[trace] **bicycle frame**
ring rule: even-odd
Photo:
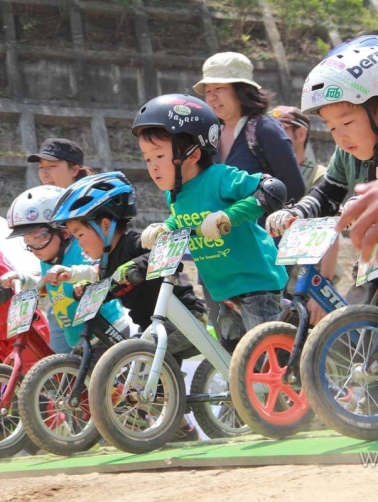
[[[153,341],[157,340],[156,350],[150,373],[143,394],[144,399],[152,399],[155,395],[162,366],[167,349],[168,339],[164,323],[167,319],[183,333],[186,337],[209,361],[220,374],[228,381],[228,374],[231,356],[207,331],[201,322],[197,320],[173,293],[173,288],[176,280],[173,275],[165,278],[161,286],[152,319],[152,323],[142,335],[140,338]],[[139,368],[134,367],[132,371],[129,372],[129,376],[126,382],[125,389],[130,388],[133,384],[133,380],[139,372]]]
[[[299,314],[299,323],[293,349],[290,355],[285,373],[283,377],[284,382],[288,383],[290,373],[292,372],[293,368],[299,361],[300,355],[307,337],[309,328],[309,313],[307,307],[307,303],[308,297],[313,298],[322,308],[327,314],[338,308],[348,305],[344,299],[333,286],[332,284],[327,281],[313,265],[304,265],[300,269],[291,305],[282,313],[280,320],[286,323],[294,312]]]

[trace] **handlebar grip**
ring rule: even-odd
[[[13,282],[14,289],[14,293],[17,294],[21,292],[21,290],[22,284],[20,279],[14,279]]]
[[[131,268],[127,273],[127,278],[130,283],[130,284],[134,285],[134,286],[139,284],[145,279],[145,275],[140,269],[136,268]]]

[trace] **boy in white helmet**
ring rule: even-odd
[[[85,258],[77,241],[71,237],[67,229],[54,229],[48,223],[57,202],[64,190],[61,188],[49,185],[44,185],[25,191],[14,200],[7,214],[8,226],[12,231],[7,239],[22,236],[28,249],[40,262],[41,273],[43,277],[55,264],[84,266],[85,278],[88,274],[88,270],[92,272],[92,279],[96,281],[97,275],[95,267],[87,267],[94,262]],[[63,329],[68,345],[73,347],[78,343],[83,324],[72,326],[78,304],[73,298],[73,284],[61,283],[56,285],[46,284],[47,292],[51,301],[55,317],[59,325]],[[117,330],[128,335],[129,327],[122,306],[118,300],[114,300],[101,307],[100,312]],[[23,289],[32,289],[39,280],[40,276],[12,271],[4,274],[1,278],[2,285],[6,288],[11,288],[15,279],[21,279]],[[105,344],[99,341],[94,348],[94,361],[106,350]]]
[[[377,147],[378,131],[378,37],[360,37],[350,42],[342,44],[311,71],[305,82],[302,93],[302,112],[309,114],[319,114],[331,132],[337,146],[328,165],[324,179],[296,204],[272,214],[267,218],[266,228],[274,236],[282,235],[291,223],[294,218],[310,218],[336,215],[341,204],[348,192],[354,191],[356,185],[377,179],[378,152]],[[365,287],[353,288],[346,297],[350,303],[369,303],[376,288],[374,284],[368,283]],[[346,204],[353,204],[354,196]]]

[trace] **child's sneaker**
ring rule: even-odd
[[[200,440],[198,432],[196,428],[193,424],[186,424],[188,425],[181,426],[177,431],[175,434],[174,438],[171,440],[174,442],[198,441]]]

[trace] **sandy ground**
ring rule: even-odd
[[[331,466],[299,466],[288,465],[229,469],[219,466],[218,470],[192,470],[141,472],[115,474],[63,475],[29,478],[1,480],[0,498],[2,502],[52,501],[57,502],[75,501],[86,502],[123,502],[134,498],[139,502],[161,502],[200,501],[213,502],[253,500],[255,502],[265,501],[296,502],[313,502],[325,499],[343,502],[355,502],[371,496],[374,491],[375,482],[374,469],[362,465],[346,466],[339,465]],[[350,274],[355,255],[348,239],[342,238],[340,256],[339,260],[344,270],[344,277],[338,289],[344,294],[351,283]]]
[[[95,474],[67,476],[63,474],[45,477],[1,480],[1,502],[27,502],[31,501],[76,502],[123,502],[134,500],[141,502],[185,502],[194,500],[210,502],[243,501],[317,502],[323,500],[332,500],[340,502],[354,502],[369,498],[373,494],[376,478],[374,469],[360,465],[340,466],[303,466],[288,465],[282,466],[259,467],[211,470],[190,470],[112,474]]]

